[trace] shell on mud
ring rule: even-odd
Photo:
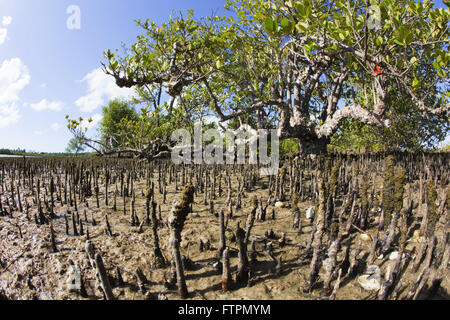
[[[314,207],[311,207],[307,209],[306,214],[306,218],[309,219],[314,219],[315,211]]]
[[[364,289],[368,291],[375,291],[380,289],[381,287],[381,272],[379,267],[375,265],[369,265],[363,275],[359,276],[358,278],[358,282],[361,286]]]
[[[275,203],[275,207],[278,208],[283,208],[287,205],[283,202],[278,201],[278,202]]]
[[[399,255],[399,252],[397,251],[393,251],[395,252],[390,253],[389,258],[389,260],[394,260],[398,259]],[[402,257],[403,259],[405,256],[405,254],[403,254]]]
[[[363,241],[373,241],[372,236],[371,238],[370,234],[366,233],[361,233],[360,235],[360,239]]]

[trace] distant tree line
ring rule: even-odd
[[[41,156],[39,157],[54,156],[52,157],[59,156],[63,157],[66,156],[73,156],[73,153],[69,152],[61,153],[57,153],[39,152],[33,151],[27,152],[26,149],[16,149],[0,148],[0,155],[5,155],[26,156]],[[90,152],[85,152],[87,153],[79,153],[76,155],[81,156],[89,156],[94,154]]]

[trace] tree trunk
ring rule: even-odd
[[[176,240],[177,236],[174,232],[171,236],[171,237],[170,241],[172,245],[172,250],[173,260],[175,264],[175,268],[177,280],[178,293],[182,300],[183,299],[187,299],[188,297],[188,293],[184,274],[184,270],[183,265],[181,260],[180,247],[179,241],[177,239]]]
[[[157,206],[156,202],[152,202],[152,210],[151,214],[152,226],[153,241],[154,257],[154,262],[156,267],[159,268],[163,268],[165,265],[165,260],[162,254],[159,244],[158,230],[158,226],[159,222],[156,216],[156,206]]]
[[[304,155],[313,154],[317,155],[326,153],[327,151],[327,145],[329,144],[330,140],[327,138],[321,138],[307,137],[305,138],[299,138],[297,139],[299,148],[299,154]]]

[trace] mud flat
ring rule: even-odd
[[[289,300],[318,299],[448,299],[450,284],[448,265],[449,245],[448,161],[437,155],[416,158],[412,155],[396,154],[391,168],[385,157],[376,156],[350,157],[339,156],[315,160],[302,159],[286,160],[277,177],[259,176],[259,168],[248,166],[175,166],[168,162],[147,163],[131,160],[109,159],[14,159],[0,159],[1,174],[0,259],[0,296],[5,299],[103,299],[107,290],[95,263],[86,250],[87,239],[102,260],[114,299],[180,299],[175,270],[170,216],[184,200],[182,193],[185,185],[191,184],[195,190],[191,207],[181,228],[179,248],[189,299],[285,299]],[[230,276],[227,287],[223,287],[223,254],[221,238],[222,223]],[[155,246],[159,246],[164,265],[158,263]],[[247,275],[244,281],[238,277],[239,272]],[[393,171],[395,179],[389,180],[389,170]],[[223,209],[223,222],[218,218]],[[400,167],[405,169],[402,178]]]

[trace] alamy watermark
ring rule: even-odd
[[[70,15],[66,21],[66,25],[69,30],[77,30],[81,29],[81,10],[79,6],[75,5],[71,5],[67,7],[66,12],[66,13]]]
[[[367,25],[369,30],[374,30],[376,31],[380,29],[382,20],[381,11],[380,7],[376,5],[371,5],[368,12],[369,14]]]
[[[78,266],[71,265],[69,266],[67,284],[69,290],[72,291],[77,291],[81,289],[81,272]]]
[[[171,137],[172,141],[179,143],[172,149],[171,158],[174,164],[226,164],[230,165],[237,164],[241,164],[260,165],[260,175],[273,175],[277,174],[279,166],[279,138],[276,129],[271,130],[261,129],[255,130],[247,125],[243,125],[236,130],[227,129],[224,133],[216,129],[211,129],[204,131],[202,127],[198,126],[194,128],[193,137],[189,131],[185,129],[179,129],[173,132]]]

